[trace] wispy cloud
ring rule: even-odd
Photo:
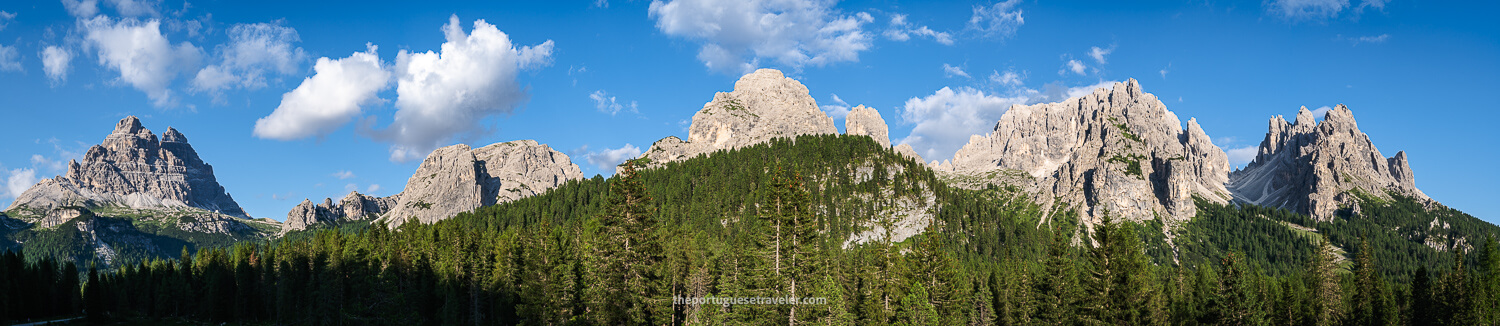
[[[339,171],[332,174],[332,176],[341,180],[350,179],[356,176],[352,171],[342,170],[344,171]]]
[[[589,95],[588,97],[596,103],[596,107],[600,112],[607,113],[613,116],[623,111],[631,113],[638,113],[638,106],[635,101],[631,101],[627,104],[623,104],[618,101],[617,97],[611,96],[603,90],[597,90]]]
[[[892,14],[888,29],[883,34],[889,39],[902,42],[909,40],[913,35],[930,38],[939,43],[946,45],[954,45],[954,40],[951,34],[946,32],[939,32],[931,29],[927,26],[916,26],[907,21],[908,16],[903,14]]]
[[[945,76],[949,77],[960,76],[965,78],[969,78],[971,76],[959,67],[952,66],[944,62],[942,68],[945,74]]]
[[[1021,0],[1008,0],[1002,2],[998,2],[988,6],[974,5],[971,17],[968,23],[968,28],[977,32],[983,36],[993,38],[1007,38],[1014,35],[1021,25],[1025,23],[1023,11],[1017,8]]]
[[[1065,71],[1069,71],[1079,75],[1086,75],[1087,67],[1081,61],[1074,59],[1070,59],[1064,64]],[[1060,71],[1060,75],[1064,73]]]
[[[1230,165],[1237,168],[1245,166],[1255,158],[1258,152],[1258,146],[1245,146],[1242,147],[1230,149],[1226,151]]]
[[[641,150],[637,147],[627,143],[622,147],[614,149],[606,149],[602,151],[591,152],[585,155],[586,161],[598,167],[602,170],[612,172],[614,167],[622,163],[627,160],[637,157],[641,155]]]
[[[849,114],[851,107],[848,103],[843,100],[836,94],[831,94],[831,102],[819,106],[820,109],[834,119],[844,119]]]
[[[1095,46],[1090,48],[1089,56],[1094,59],[1097,63],[1102,64],[1107,64],[1107,56],[1113,52],[1117,46],[1112,45],[1108,48],[1102,48]]]

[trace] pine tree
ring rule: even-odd
[[[599,269],[602,293],[598,293],[594,299],[594,306],[602,308],[598,320],[602,324],[616,325],[621,324],[639,325],[656,324],[669,319],[670,302],[662,297],[661,280],[656,269],[662,260],[660,240],[656,228],[657,220],[651,202],[638,175],[637,169],[643,164],[633,159],[621,165],[621,171],[610,184],[611,192],[610,207],[600,219],[603,229],[598,239],[603,242],[595,246],[603,260]]]
[[[1408,324],[1416,326],[1422,326],[1437,325],[1438,317],[1434,310],[1437,308],[1433,295],[1434,287],[1428,270],[1426,266],[1422,264],[1413,275],[1409,295]]]
[[[1311,291],[1311,301],[1313,308],[1313,315],[1309,321],[1314,325],[1322,326],[1338,324],[1341,320],[1342,312],[1342,292],[1336,272],[1335,259],[1338,255],[1331,244],[1326,239],[1319,242],[1318,249],[1314,252],[1305,272],[1307,279],[1308,287]]]
[[[1072,324],[1074,319],[1075,307],[1077,300],[1075,277],[1071,252],[1072,251],[1063,230],[1054,230],[1051,243],[1048,249],[1048,258],[1043,278],[1036,283],[1037,289],[1036,294],[1038,301],[1036,319],[1037,324],[1058,325]]]

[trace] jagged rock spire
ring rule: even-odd
[[[1314,115],[1303,106],[1299,111],[1295,124],[1289,124],[1279,115],[1270,120],[1268,133],[1259,148],[1257,157],[1244,168],[1231,174],[1228,186],[1238,201],[1259,205],[1285,208],[1323,220],[1331,218],[1337,209],[1354,204],[1355,198],[1349,192],[1357,190],[1383,199],[1389,199],[1392,193],[1424,200],[1431,200],[1417,188],[1404,151],[1386,159],[1358,127],[1352,112],[1347,106],[1340,104],[1326,112],[1322,122],[1314,122]]]
[[[113,131],[98,145],[92,146],[81,160],[69,161],[67,175],[43,180],[18,197],[8,210],[19,209],[37,214],[62,206],[98,207],[103,206],[122,206],[140,209],[199,209],[239,217],[248,217],[243,210],[216,180],[212,167],[200,159],[183,134],[170,127],[160,141],[134,116],[128,116],[117,123]]]

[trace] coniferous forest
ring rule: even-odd
[[[1450,209],[1426,210],[1409,198],[1383,201],[1367,196],[1361,214],[1345,213],[1327,222],[1283,210],[1199,202],[1199,216],[1184,224],[1111,221],[1086,229],[1070,208],[1040,208],[1015,188],[962,189],[950,187],[922,164],[888,150],[866,137],[829,136],[785,139],[646,169],[643,161],[629,161],[615,177],[578,180],[537,196],[478,209],[431,225],[409,223],[393,228],[377,223],[304,231],[263,243],[245,243],[182,252],[179,259],[140,261],[107,271],[94,262],[31,260],[14,251],[0,255],[0,318],[6,321],[75,316],[96,323],[180,320],[205,323],[324,325],[1311,325],[1487,325],[1500,323],[1500,252],[1496,227]],[[673,299],[709,297],[813,298],[806,304],[681,304]],[[890,217],[911,209],[931,213],[920,235],[901,236],[911,223]],[[1437,231],[1421,228],[1440,216],[1453,224]]]

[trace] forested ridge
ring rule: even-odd
[[[1408,198],[1368,202],[1359,213],[1320,223],[1283,210],[1199,203],[1200,216],[1173,232],[1177,249],[1167,246],[1160,221],[1109,223],[1084,231],[1067,207],[1045,211],[1011,188],[972,190],[947,187],[928,169],[865,138],[828,135],[783,139],[645,170],[633,161],[617,176],[574,181],[541,195],[480,209],[429,225],[409,223],[391,231],[381,223],[304,232],[274,241],[183,251],[180,259],[140,261],[112,271],[48,259],[28,260],[14,252],[0,256],[0,316],[7,320],[81,314],[96,322],[183,319],[209,323],[293,324],[548,325],[1002,325],[1077,324],[1471,325],[1500,323],[1500,251],[1493,238],[1494,226],[1452,210],[1428,211]],[[673,297],[809,297],[826,299],[820,305],[673,305]],[[927,196],[936,201],[925,233],[894,242],[897,220],[878,217],[922,207]],[[886,231],[859,244],[847,241],[852,235],[873,230]],[[1435,251],[1428,243],[1445,243],[1459,250]],[[38,302],[59,302],[46,311],[30,308]],[[1446,228],[1431,228],[1434,217],[1449,222]]]

